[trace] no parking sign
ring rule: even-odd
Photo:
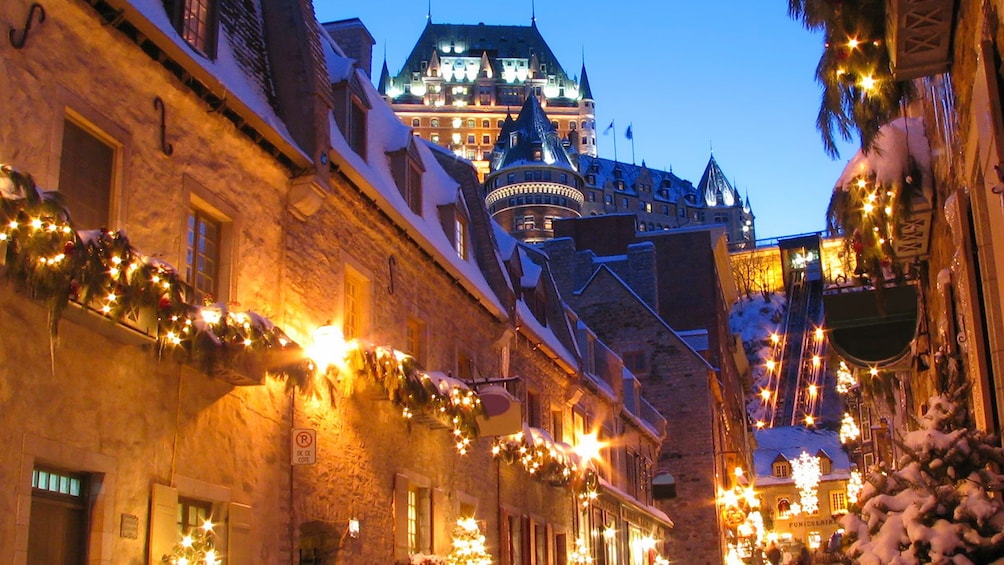
[[[306,465],[316,463],[316,430],[312,429],[294,429],[292,436],[292,454],[291,461],[293,465]]]

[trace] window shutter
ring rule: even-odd
[[[521,539],[522,561],[523,564],[531,564],[532,560],[533,550],[531,532],[532,531],[530,517],[523,515],[521,519],[522,534]]]
[[[149,549],[148,562],[153,563],[160,563],[163,556],[170,553],[175,545],[179,540],[179,535],[177,523],[178,515],[178,493],[176,489],[165,485],[154,483],[151,494],[149,536]]]
[[[253,563],[252,540],[251,536],[252,514],[251,506],[237,503],[230,503],[228,509],[227,538],[227,561],[229,565],[249,565]]]
[[[499,520],[500,528],[500,545],[499,550],[500,560],[502,564],[512,564],[511,553],[511,535],[509,529],[509,515],[505,511],[501,511]]]
[[[447,521],[447,511],[448,499],[446,495],[442,490],[437,488],[432,491],[432,528],[433,538],[432,553],[437,554],[449,554],[452,549],[452,524]]]
[[[409,482],[406,476],[400,474],[396,474],[394,480],[394,506],[393,510],[394,518],[394,556],[395,560],[408,560],[408,550],[408,494]]]

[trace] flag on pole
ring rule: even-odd
[[[633,133],[632,128],[633,124],[629,124],[628,128],[626,130],[625,134],[627,139],[632,140],[633,140]]]
[[[608,127],[604,130],[603,135],[607,135],[610,131],[610,130],[614,128],[614,121],[612,120]]]

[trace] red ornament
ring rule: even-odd
[[[170,308],[172,303],[170,297],[164,294],[159,300],[158,307],[162,310],[166,310]]]

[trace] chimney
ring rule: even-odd
[[[357,18],[351,18],[322,24],[322,26],[347,56],[356,61],[356,66],[365,72],[367,76],[371,77],[373,47],[375,40],[361,21]]]

